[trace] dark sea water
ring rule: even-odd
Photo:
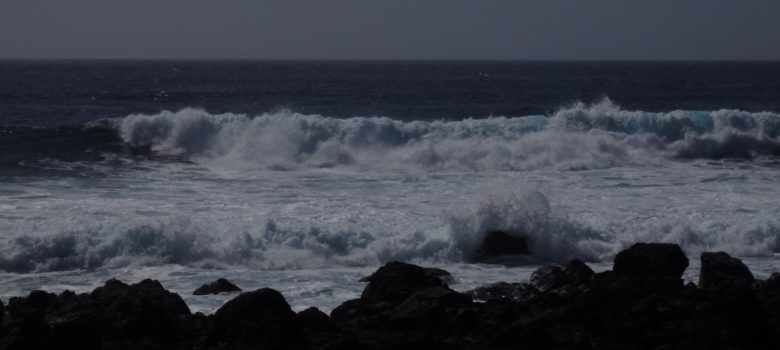
[[[253,115],[281,109],[302,113],[342,118],[361,116],[382,116],[402,120],[459,120],[465,118],[483,118],[491,115],[512,117],[550,113],[576,102],[592,103],[608,97],[626,109],[658,112],[674,110],[714,110],[726,108],[754,111],[780,111],[780,62],[566,62],[354,61],[1,61],[0,66],[0,126],[50,126],[80,124],[100,118],[121,117],[135,113],[153,113],[190,107],[202,108],[212,113],[241,113]]]
[[[679,243],[692,258],[706,250],[723,250],[745,259],[759,276],[777,270],[780,247],[780,62],[527,62],[387,61],[0,61],[0,282],[0,295],[15,295],[34,288],[86,290],[115,275],[125,279],[159,278],[166,287],[185,293],[200,283],[226,274],[245,288],[268,286],[280,289],[296,308],[316,304],[326,309],[360,292],[359,277],[387,261],[402,260],[445,267],[456,275],[453,287],[463,289],[495,280],[522,279],[539,263],[579,258],[606,268],[617,251],[639,240]],[[519,269],[468,263],[484,232],[495,228],[530,238],[532,254]],[[188,298],[194,309],[212,310],[222,299]]]

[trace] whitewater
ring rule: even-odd
[[[130,282],[153,276],[173,291],[186,294],[202,283],[224,275],[245,289],[272,287],[280,290],[297,310],[314,304],[326,310],[358,294],[363,286],[358,280],[386,261],[400,260],[444,268],[453,273],[452,288],[465,290],[487,282],[524,280],[537,265],[578,258],[599,269],[608,268],[616,252],[637,241],[678,243],[692,259],[689,278],[696,277],[695,258],[703,251],[722,250],[744,259],[759,278],[779,269],[780,199],[780,114],[734,110],[649,112],[624,109],[607,99],[595,104],[575,103],[547,115],[451,120],[399,120],[383,117],[338,118],[280,110],[259,115],[211,113],[194,108],[95,120],[80,128],[116,134],[123,152],[101,152],[98,160],[72,162],[42,155],[35,167],[68,176],[22,177],[2,183],[0,198],[0,297],[19,295],[32,289],[88,291],[114,275]],[[512,267],[473,264],[468,259],[487,230],[503,230],[530,238],[532,255]],[[187,301],[194,310],[211,312],[229,296],[188,297]]]

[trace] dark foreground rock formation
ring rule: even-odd
[[[80,294],[65,292],[59,295],[38,291],[1,303],[0,349],[776,349],[780,348],[780,274],[774,274],[766,281],[755,280],[742,262],[723,253],[703,253],[702,282],[706,288],[689,283],[685,286],[681,277],[689,262],[678,246],[663,244],[638,244],[618,255],[613,271],[595,273],[580,261],[543,266],[533,273],[529,283],[496,283],[464,293],[453,291],[438,276],[443,275],[418,266],[397,262],[388,263],[371,275],[360,298],[343,303],[328,315],[313,307],[295,314],[279,292],[266,288],[241,294],[225,304],[213,315],[192,314],[180,297],[167,291],[156,281],[146,280],[131,286],[113,279],[90,293]]]

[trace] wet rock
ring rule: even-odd
[[[699,288],[706,288],[735,287],[750,287],[754,281],[754,277],[750,271],[740,259],[734,258],[723,252],[705,252],[701,254],[701,269],[699,279]]]
[[[225,292],[238,292],[242,291],[239,287],[224,278],[218,278],[218,279],[210,283],[202,285],[193,291],[193,295],[202,295],[217,294]]]
[[[303,349],[306,345],[294,312],[281,294],[273,289],[264,288],[255,291],[244,293],[225,303],[214,315],[214,327],[210,336],[211,342],[224,345],[228,348],[243,349],[255,348],[270,349]]]
[[[529,242],[527,238],[521,235],[514,235],[501,231],[488,231],[480,245],[472,255],[470,260],[477,262],[489,262],[494,259],[509,255],[525,255],[530,254],[529,246]]]
[[[530,281],[532,285],[542,292],[558,289],[566,286],[582,284],[588,281],[594,274],[593,270],[582,262],[575,259],[563,265],[551,264],[543,266],[532,273]]]
[[[504,299],[515,302],[524,302],[529,300],[539,294],[539,290],[531,284],[525,283],[515,283],[498,282],[483,286],[482,286],[466,292],[465,294],[470,295],[473,299],[480,300]]]
[[[675,244],[653,243],[636,243],[628,249],[622,251],[615,256],[613,271],[618,274],[629,277],[658,276],[660,277],[681,278],[683,273],[688,266],[689,262],[687,257],[679,246]]]

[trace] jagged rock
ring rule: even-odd
[[[677,279],[681,278],[689,263],[688,259],[680,247],[675,244],[653,243],[636,243],[628,249],[622,251],[615,257],[613,270],[618,274],[629,277],[656,276],[668,277]]]
[[[223,277],[218,279],[210,283],[202,285],[193,291],[193,295],[202,295],[217,294],[225,292],[239,292],[243,290]]]
[[[470,295],[473,299],[480,300],[504,299],[516,302],[524,302],[529,300],[538,294],[540,291],[530,284],[526,283],[515,283],[498,282],[483,286],[482,286],[466,292],[465,294]]]
[[[582,262],[576,259],[570,261],[563,265],[551,264],[543,266],[532,273],[530,280],[532,285],[542,292],[557,289],[565,286],[582,284],[588,281],[594,274],[593,270]]]
[[[705,252],[701,254],[701,269],[699,277],[699,288],[715,288],[732,286],[735,287],[750,287],[754,281],[754,277],[748,268],[744,265],[740,259],[734,258],[723,252]]]
[[[432,287],[445,286],[445,284],[437,277],[430,276],[424,269],[418,266],[400,262],[390,262],[379,268],[374,274],[369,277],[369,282],[362,293],[360,300],[365,303],[385,302],[396,303],[400,303],[413,294],[418,291]]]
[[[267,288],[241,294],[223,305],[214,315],[214,327],[209,339],[212,343],[225,344],[227,348],[242,349],[258,348],[267,349],[302,349],[307,347],[294,313],[284,298],[278,291]]]
[[[471,256],[471,260],[478,262],[489,262],[493,259],[509,255],[526,255],[530,253],[529,248],[529,242],[527,238],[520,235],[514,235],[501,231],[488,231],[485,235],[481,244]]]

